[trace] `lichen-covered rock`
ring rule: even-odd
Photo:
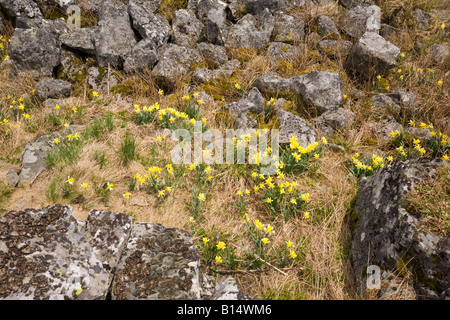
[[[57,132],[47,135],[42,136],[31,142],[26,145],[22,153],[22,167],[21,171],[19,175],[20,183],[28,182],[36,178],[46,167],[46,161],[47,153],[53,149],[56,145],[54,138],[62,139],[61,135]]]
[[[113,71],[108,72],[108,67],[103,67],[97,68],[99,67],[92,66],[87,69],[86,74],[87,82],[91,89],[95,91],[107,92],[108,88],[110,89],[114,87],[120,83],[118,78]]]
[[[325,112],[322,115],[315,119],[318,123],[322,124],[331,128],[334,130],[341,130],[352,125],[354,120],[354,113],[350,111],[343,108],[338,108],[338,109]]]
[[[149,39],[143,39],[136,44],[131,51],[130,55],[126,58],[123,67],[125,73],[138,72],[142,72],[146,68],[151,69],[159,60],[157,51],[154,47],[153,41]]]
[[[16,187],[18,184],[20,179],[19,176],[15,170],[11,169],[9,169],[6,175],[6,183],[11,186]]]
[[[348,9],[357,6],[367,6],[372,5],[374,4],[373,0],[340,0],[339,3],[344,7]]]
[[[200,37],[204,26],[200,20],[196,18],[195,14],[185,9],[181,9],[176,11],[172,22],[172,26],[174,42],[175,44],[188,47],[195,48]]]
[[[202,36],[206,39],[207,42],[218,45],[224,45],[227,37],[227,6],[224,2],[217,0],[202,0],[196,1],[196,5],[195,7],[198,17],[204,25],[202,32]],[[192,8],[188,4],[188,9]]]
[[[66,81],[58,79],[49,78],[45,78],[40,80],[36,86],[36,90],[35,92],[36,96],[40,98],[41,100],[45,100],[49,98],[60,98],[69,97],[71,93],[73,86],[72,84]]]
[[[326,55],[331,58],[340,58],[345,59],[352,48],[353,44],[351,41],[343,40],[323,40],[318,43],[319,50]]]
[[[135,223],[120,261],[117,267],[112,285],[112,299],[121,300],[161,300],[196,299],[200,298],[199,256],[189,233],[179,229],[167,227],[158,224],[146,223]]]
[[[290,90],[295,93],[300,94],[303,100],[306,105],[314,108],[318,115],[319,115],[327,111],[338,109],[342,101],[343,94],[342,92],[343,82],[341,76],[336,73],[327,72],[314,70],[308,73],[301,74],[301,75],[292,77],[289,79],[290,85]]]
[[[222,76],[230,78],[235,71],[240,65],[239,61],[235,59],[229,61],[224,64],[219,68],[213,70],[205,68],[196,68],[192,76],[193,80],[198,83],[204,82],[216,79]]]
[[[76,299],[84,300],[105,299],[107,294],[111,275],[103,269],[101,262],[95,256],[90,245],[78,228],[78,224],[73,215],[73,209],[69,206],[53,205],[40,210],[28,209],[21,211],[11,211],[0,218],[0,299],[16,300],[33,299],[46,299],[53,300]]]
[[[73,30],[72,32],[61,35],[59,38],[63,45],[71,49],[77,50],[90,55],[95,55],[95,49],[93,39],[94,39],[94,35],[97,31],[97,27],[92,27],[90,28],[81,28]]]
[[[288,62],[294,61],[300,57],[306,55],[308,51],[306,45],[300,46],[294,46],[287,43],[277,42],[272,42],[267,49],[266,54],[267,57],[271,58],[273,62],[284,61],[290,61]]]
[[[398,115],[401,109],[401,107],[389,96],[385,94],[381,93],[375,95],[370,98],[370,102],[371,108],[380,110],[387,114],[389,113],[393,114]]]
[[[208,64],[217,67],[221,65],[226,63],[228,61],[228,57],[226,51],[226,50],[223,46],[215,45],[210,43],[202,42],[197,45],[197,47],[200,53],[207,63]]]
[[[16,18],[22,16],[32,18],[43,18],[42,14],[39,8],[36,3],[31,0],[0,0],[0,6],[10,17]]]
[[[358,74],[364,77],[373,77],[379,75],[385,76],[391,68],[395,67],[397,63],[397,58],[400,53],[400,49],[376,33],[374,32],[366,32],[359,40],[349,53],[345,62],[344,66],[348,73]]]
[[[426,30],[429,28],[429,24],[431,16],[430,14],[421,10],[417,8],[412,11],[412,14],[415,19],[417,23],[419,31],[420,30]]]
[[[41,28],[29,28],[31,29],[16,28],[10,43],[10,55],[11,61],[14,66],[14,73],[19,73],[24,72],[36,78],[52,76],[53,69],[60,64],[61,47],[61,43],[53,29],[49,26],[44,26]]]
[[[116,68],[121,69],[124,61],[131,51],[131,50],[136,43],[135,37],[127,10],[126,6],[118,0],[110,0],[102,3],[98,10],[98,25],[97,32],[94,33],[94,45],[97,61],[100,67],[106,67],[109,65]]]
[[[279,121],[279,144],[285,144],[289,143],[292,136],[295,136],[300,145],[306,148],[309,145],[315,143],[316,133],[314,129],[306,123],[306,121],[290,112],[280,109],[278,109],[275,111]]]
[[[450,50],[449,46],[442,44],[434,44],[428,48],[428,55],[430,56],[431,60],[432,63],[441,67],[450,67]]]
[[[154,45],[154,49],[157,49],[168,41],[172,31],[170,26],[166,18],[160,14],[154,13],[148,10],[144,7],[132,1],[128,4],[128,12],[132,22],[133,28],[137,30],[143,39],[148,39],[152,41]]]
[[[274,16],[274,28],[273,33],[274,37],[274,41],[295,44],[302,42],[304,38],[305,34],[304,28],[306,24],[302,20],[296,17],[289,15],[285,14],[282,12],[277,12]]]
[[[381,20],[381,9],[375,5],[369,6],[357,6],[347,10],[342,13],[338,18],[336,22],[339,28],[346,34],[353,38],[357,39],[361,37],[365,32],[378,32],[380,28]]]
[[[386,142],[392,139],[391,132],[402,131],[404,127],[400,123],[396,122],[393,117],[388,115],[380,117],[375,121],[368,123],[368,126],[372,131],[377,140]]]
[[[82,82],[85,81],[87,72],[87,66],[82,59],[71,51],[63,49],[61,51],[61,60],[57,70],[57,78],[68,81],[72,83]]]
[[[87,221],[85,227],[84,233],[86,238],[91,245],[93,254],[100,260],[104,269],[110,272],[114,271],[119,263],[122,253],[125,248],[132,229],[132,217],[123,213],[118,213],[101,210],[91,210],[88,215]]]
[[[416,185],[425,179],[433,179],[437,174],[438,168],[443,164],[443,160],[422,158],[409,160],[385,167],[371,177],[361,180],[355,207],[355,212],[357,223],[352,242],[351,259],[355,274],[358,287],[365,291],[366,285],[366,270],[369,265],[376,265],[383,271],[396,273],[397,269],[405,265],[412,270],[415,290],[419,299],[449,298],[450,278],[450,239],[433,233],[423,231],[420,227],[420,221],[424,218],[420,212],[408,212],[407,196]]]
[[[264,104],[265,106],[264,98],[261,94],[259,90],[255,87],[250,90],[247,95],[238,101],[227,104],[223,108],[229,111],[232,116],[238,117],[249,112],[256,114],[254,115],[259,115],[264,113]]]
[[[156,81],[160,83],[162,86],[173,85],[177,79],[186,75],[191,71],[191,66],[195,63],[201,64],[202,60],[198,50],[169,43],[166,45],[160,48],[159,53],[160,58],[152,73]]]
[[[333,20],[333,19],[326,15],[322,15],[317,18],[317,31],[320,36],[326,39],[335,39],[333,40],[339,39],[340,35],[338,30]]]
[[[288,91],[291,89],[290,86],[291,85],[289,79],[282,78],[274,72],[270,72],[259,77],[254,81],[253,85],[257,88],[262,92],[273,94],[279,91]]]
[[[250,300],[249,296],[246,294],[241,292],[238,287],[235,279],[233,278],[228,278],[216,286],[213,294],[211,298],[211,300]]]
[[[282,11],[287,9],[291,6],[289,6],[290,2],[294,2],[291,0],[244,0],[244,4],[249,12],[253,14],[258,14],[267,9],[271,12],[273,13],[276,11]]]
[[[274,19],[271,13],[266,9],[257,16],[249,14],[246,15],[235,24],[229,27],[228,34],[225,45],[226,47],[235,48],[243,48],[262,49],[270,40],[271,35],[274,28]]]

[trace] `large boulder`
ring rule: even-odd
[[[69,97],[71,93],[73,85],[66,81],[58,79],[49,78],[45,78],[40,80],[36,86],[36,90],[35,94],[43,101],[49,98],[60,98]]]
[[[110,1],[103,2],[99,8],[98,17],[98,25],[97,32],[94,33],[94,45],[96,56],[99,66],[104,67],[110,65],[113,67],[121,69],[124,61],[131,51],[131,50],[136,43],[135,35],[133,31],[128,13],[125,5],[118,0],[112,0]]]
[[[421,225],[425,215],[419,212],[409,212],[407,198],[411,191],[422,181],[426,179],[435,179],[443,160],[422,158],[418,160],[414,158],[385,167],[369,178],[364,178],[360,183],[355,208],[354,220],[357,225],[353,236],[351,252],[351,259],[358,287],[364,291],[367,283],[368,266],[377,266],[383,273],[396,274],[398,269],[407,268],[413,273],[413,284],[418,298],[432,299],[437,298],[450,299],[450,239],[427,230]]]
[[[27,29],[21,28],[16,28],[10,43],[10,55],[11,61],[14,67],[14,73],[26,73],[35,78],[52,76],[55,67],[59,65],[61,53],[61,44],[56,33],[54,31],[50,26],[42,26],[44,27]]]
[[[77,221],[73,216],[73,209],[69,206],[54,205],[39,210],[29,209],[21,211],[11,211],[0,218],[0,299],[15,300],[43,299],[54,300],[76,299],[89,300],[106,298],[111,278],[111,274],[104,269],[102,263],[95,255],[89,243],[79,229]]]
[[[388,74],[389,70],[396,66],[398,57],[400,53],[400,49],[376,33],[374,32],[366,32],[359,40],[352,49],[348,55],[344,64],[345,69],[350,73],[359,75],[365,77],[373,77],[378,75],[385,76]]]

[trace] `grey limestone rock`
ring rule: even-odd
[[[76,299],[84,300],[105,299],[107,294],[111,275],[105,271],[100,261],[95,255],[90,245],[78,227],[78,223],[73,216],[73,209],[69,206],[54,205],[39,210],[29,209],[21,211],[11,211],[0,218],[0,263],[2,272],[0,276],[0,299],[15,300],[46,299],[53,300]]]
[[[271,13],[267,9],[257,16],[249,14],[246,15],[235,24],[229,27],[228,34],[225,45],[226,47],[235,48],[241,48],[262,49],[270,40],[271,35],[274,28],[274,19]]]
[[[391,68],[395,67],[397,63],[397,58],[400,53],[400,49],[376,33],[372,32],[366,32],[359,40],[347,56],[344,66],[347,71],[354,74],[358,74],[364,77],[373,77],[379,75],[385,76]]]
[[[181,299],[185,300],[200,299],[200,280],[199,257],[189,232],[152,223],[134,223],[120,261],[117,266],[111,292],[113,300],[177,300]]]
[[[134,29],[138,31],[142,38],[146,39],[150,39],[153,43],[155,49],[161,46],[169,40],[172,30],[166,18],[160,14],[154,13],[148,10],[144,7],[132,1],[128,5],[128,12]]]
[[[98,11],[98,26],[97,30],[94,34],[94,45],[97,61],[100,67],[107,67],[108,65],[120,69],[123,67],[123,62],[129,54],[136,43],[135,35],[131,27],[130,19],[125,5],[118,0],[110,0],[112,1],[103,2]]]
[[[294,61],[300,57],[306,55],[308,51],[306,45],[298,46],[294,46],[290,44],[281,42],[272,42],[267,49],[266,56],[271,58],[273,62],[284,61]]]
[[[14,66],[14,73],[20,73],[25,72],[36,78],[52,76],[53,69],[60,64],[61,48],[61,43],[54,31],[50,26],[42,26],[44,27],[27,29],[21,28],[16,28],[10,43],[10,55],[11,61]]]
[[[69,97],[71,93],[73,86],[72,84],[66,81],[57,79],[49,78],[45,78],[40,80],[36,86],[36,90],[35,94],[42,100],[45,100],[49,98],[58,98]]]
[[[342,13],[337,19],[336,23],[339,28],[346,34],[353,38],[358,39],[366,32],[378,32],[381,26],[381,9],[375,5],[369,6],[357,6],[347,10]]]
[[[188,47],[195,48],[197,47],[197,43],[201,35],[204,25],[200,20],[196,18],[195,14],[190,11],[183,9],[179,9],[181,10],[176,11],[172,23],[173,35],[175,44]]]
[[[149,39],[143,39],[136,44],[131,51],[128,57],[125,59],[123,68],[125,73],[138,72],[142,72],[146,68],[151,69],[159,60],[157,51],[154,47],[153,42]]]
[[[192,76],[194,81],[199,83],[208,81],[216,79],[222,76],[230,78],[235,71],[240,65],[239,61],[235,59],[229,61],[224,64],[219,68],[213,70],[205,68],[196,68]]]
[[[152,73],[156,81],[162,84],[169,85],[173,85],[177,79],[186,75],[191,71],[191,66],[195,63],[201,64],[202,60],[198,50],[169,43],[160,49],[159,57],[159,61],[152,71]]]
[[[76,29],[72,32],[61,35],[59,38],[63,45],[71,49],[77,50],[90,55],[95,55],[94,39],[94,35],[97,31],[97,27],[92,27],[90,28],[84,28]]]
[[[226,51],[226,49],[222,46],[211,44],[212,43],[200,42],[202,43],[198,43],[197,47],[200,53],[207,63],[207,64],[212,65],[215,67],[217,67],[221,65],[226,63],[228,61],[228,57]]]
[[[303,101],[306,105],[314,108],[318,115],[319,115],[327,111],[338,109],[342,102],[343,92],[342,94],[343,82],[341,77],[338,73],[325,72],[316,70],[289,78],[291,91],[301,95]]]
[[[234,278],[228,278],[225,280],[217,285],[211,298],[211,300],[250,300],[249,296],[244,293],[240,291]]]
[[[302,147],[306,147],[311,144],[315,143],[316,136],[316,132],[311,126],[307,124],[305,120],[297,116],[290,112],[281,109],[277,109],[275,111],[279,121],[279,144],[288,144],[293,135]]]
[[[318,43],[319,50],[326,55],[331,58],[340,58],[345,59],[351,50],[354,44],[350,41],[344,40],[323,40]]]
[[[333,20],[333,19],[326,15],[322,15],[317,18],[317,31],[320,36],[327,39],[331,39],[336,40],[340,38],[339,30],[337,28]]]
[[[408,195],[416,185],[425,179],[434,179],[440,166],[445,165],[442,160],[423,158],[419,159],[413,158],[383,168],[371,177],[361,180],[355,207],[355,213],[358,221],[352,241],[351,258],[356,277],[358,287],[364,291],[366,287],[366,270],[369,265],[376,265],[383,271],[395,273],[400,266],[402,261],[408,261],[409,268],[413,268],[414,278],[414,288],[419,299],[449,298],[448,291],[450,284],[450,239],[430,232],[426,232],[421,228],[422,212],[407,212],[408,206],[405,201]]]
[[[296,17],[286,14],[282,12],[278,12],[274,14],[274,21],[273,40],[277,42],[283,42],[292,44],[296,44],[300,43],[304,40],[305,34],[305,30],[304,32],[305,25],[304,21]]]
[[[24,149],[22,153],[22,168],[19,177],[21,183],[30,181],[36,178],[46,167],[46,162],[47,152],[53,149],[56,145],[54,141],[55,138],[61,139],[62,138],[60,134],[55,132],[50,135],[41,136],[34,141],[27,144]]]
[[[31,18],[43,18],[42,14],[39,8],[35,2],[30,0],[0,0],[0,8],[6,11],[9,16],[16,18],[21,16]]]

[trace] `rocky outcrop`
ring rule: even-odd
[[[200,20],[196,18],[195,14],[185,9],[180,10],[176,11],[172,23],[173,35],[175,44],[188,47],[195,48],[200,37],[204,26]]]
[[[449,299],[450,295],[450,239],[425,231],[420,227],[420,223],[424,216],[419,212],[408,212],[407,196],[416,185],[425,179],[432,179],[436,177],[438,168],[443,165],[443,161],[436,159],[417,159],[413,158],[384,168],[370,178],[365,178],[361,180],[355,207],[357,226],[354,232],[351,251],[351,258],[358,285],[363,291],[366,287],[366,270],[369,265],[377,265],[383,272],[394,273],[403,265],[407,265],[414,275],[414,287],[418,298],[433,298]]]
[[[366,32],[359,40],[349,53],[345,62],[344,66],[348,73],[358,74],[364,77],[373,77],[379,75],[386,76],[390,69],[396,66],[398,57],[400,53],[400,49],[376,33],[374,32]]]
[[[96,299],[137,300],[211,299],[215,300],[238,299],[249,299],[247,295],[239,291],[234,280],[229,278],[214,289],[211,289],[206,276],[201,272],[198,252],[189,233],[179,229],[151,223],[132,223],[130,215],[106,211],[92,210],[88,215],[87,221],[76,220],[73,215],[73,210],[71,206],[53,205],[39,210],[31,209],[20,211],[11,211],[0,218],[0,299],[13,300],[33,299],[38,300],[92,300]]]
[[[0,0],[0,7],[10,16],[14,18],[21,17],[38,18],[42,18],[42,14],[39,8],[36,3],[31,0]]]

